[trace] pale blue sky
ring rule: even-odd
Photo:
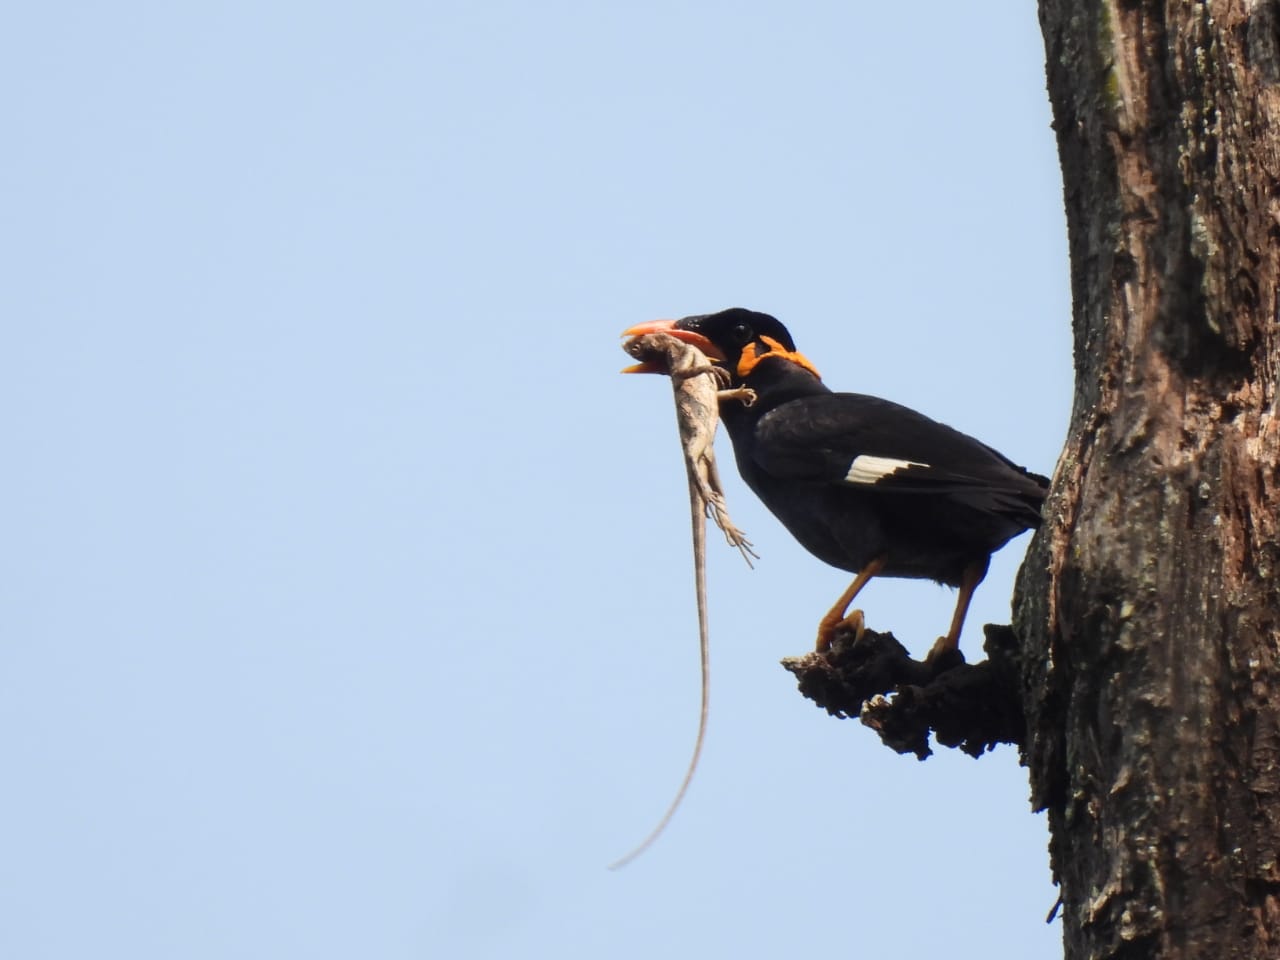
[[[1008,747],[978,761],[946,752],[923,764],[893,755],[855,721],[835,721],[801,698],[777,660],[803,651],[847,577],[806,555],[739,482],[722,437],[730,510],[762,554],[754,572],[717,541],[710,559],[714,702],[703,766],[667,835],[622,873],[604,869],[648,832],[676,788],[696,730],[698,678],[684,480],[665,381],[620,375],[619,330],[642,320],[743,305],[779,315],[832,386],[893,397],[976,435],[1042,473],[1053,470],[1070,401],[1069,286],[1060,188],[1034,4],[656,3],[50,4],[15,9],[0,40],[0,100],[4,111],[0,422],[7,449],[0,576],[0,956],[16,958],[588,958],[844,956],[1058,957],[1043,817],[1029,813],[1027,778]],[[876,582],[864,595],[868,620],[922,654],[947,624],[954,594],[925,582]],[[1000,554],[970,616],[962,647],[980,657],[982,622],[1004,621],[1024,537]]]

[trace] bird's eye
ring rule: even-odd
[[[740,323],[735,325],[732,331],[732,335],[736,343],[740,345],[744,345],[753,339],[753,332],[750,326],[744,323]]]

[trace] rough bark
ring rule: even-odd
[[[1049,89],[1062,166],[1070,249],[1076,386],[1070,432],[1039,530],[1019,576],[1013,631],[988,628],[988,664],[928,666],[911,661],[890,635],[873,635],[785,662],[806,695],[838,716],[859,715],[895,749],[927,756],[929,736],[977,755],[994,742],[1018,742],[1031,775],[1033,804],[1049,813],[1052,870],[1060,886],[1066,960],[1237,960],[1280,957],[1280,424],[1280,0],[1197,2],[1125,0],[1040,0]]]
[[[800,692],[832,715],[841,718],[855,716],[878,733],[885,744],[900,753],[912,753],[922,760],[931,755],[930,736],[943,746],[958,748],[976,758],[1000,743],[1021,744],[1027,727],[1019,689],[1022,670],[1018,640],[1008,626],[986,625],[985,661],[968,666],[958,649],[931,662],[913,660],[892,634],[868,630],[856,641],[851,631],[840,627],[829,650],[783,659],[783,666],[796,676]]]
[[[1025,748],[1035,803],[1049,811],[1052,867],[1061,886],[1066,957],[1075,958],[1255,958],[1280,956],[1280,525],[1280,424],[1276,424],[1280,288],[1280,24],[1275,3],[1040,0],[1050,93],[1063,170],[1070,248],[1077,386],[1070,434],[1040,530],[1020,577],[1015,627],[1024,644]]]

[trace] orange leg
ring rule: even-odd
[[[956,607],[948,634],[939,638],[926,658],[931,660],[941,654],[957,648],[962,627],[974,592],[987,573],[989,557],[970,565],[964,570],[958,594]]]
[[[863,614],[859,609],[846,617],[847,609],[864,586],[884,568],[886,558],[878,557],[865,566],[831,609],[822,619],[819,624],[816,650],[820,652],[829,649],[836,628],[844,622],[851,626],[859,637],[865,629]]]

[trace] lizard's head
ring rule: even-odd
[[[643,373],[670,374],[675,360],[681,351],[690,349],[673,336],[665,332],[650,332],[633,336],[622,345],[625,351],[640,362],[623,369],[622,373]],[[635,327],[625,335],[631,334]]]
[[[796,350],[790,334],[780,322],[770,315],[741,308],[732,308],[712,314],[690,316],[679,320],[657,320],[635,326],[624,332],[625,337],[662,332],[699,348],[706,356],[729,370],[736,382],[744,381],[760,361],[770,357],[793,363],[817,377],[818,372],[807,358]]]
[[[622,332],[622,336],[632,338],[623,345],[625,351],[642,362],[623,369],[622,373],[670,373],[673,363],[677,361],[681,351],[687,351],[691,345],[714,362],[723,361],[724,355],[709,339],[699,333],[681,329],[676,326],[684,321],[666,320],[655,320],[636,325]]]

